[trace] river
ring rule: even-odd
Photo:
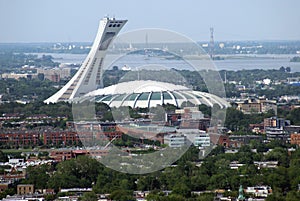
[[[278,69],[282,66],[287,67],[291,67],[292,72],[300,72],[300,62],[290,62],[291,58],[298,55],[273,55],[267,54],[269,55],[220,55],[226,59],[222,60],[217,60],[213,61],[214,65],[217,70],[230,70],[235,71],[245,69],[245,70],[254,69],[265,69],[263,70],[272,69]],[[138,66],[145,64],[163,65],[174,68],[181,69],[187,69],[181,60],[168,60],[154,57],[146,58],[142,56],[127,56],[114,63],[119,67],[123,67],[125,65],[134,69]],[[48,53],[39,53],[38,55],[40,56],[44,54],[53,56],[55,62],[64,63],[72,63],[81,64],[87,56],[86,54],[70,54]],[[201,60],[192,60],[194,65],[195,64],[199,63],[200,66],[203,61]]]

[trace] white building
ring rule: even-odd
[[[264,198],[268,197],[268,195],[272,194],[272,188],[269,186],[256,186],[254,187],[247,187],[247,189],[245,189],[245,192],[251,194],[252,194],[256,197],[266,197]]]
[[[2,79],[14,79],[19,80],[20,78],[31,79],[36,77],[38,75],[36,74],[27,74],[29,73],[24,74],[8,73],[4,73],[1,75]]]
[[[185,145],[189,145],[193,144],[195,146],[202,147],[206,147],[210,146],[210,138],[209,134],[204,131],[203,131],[196,129],[177,129],[175,134],[166,135],[164,139],[165,144],[167,144],[171,147],[179,147]]]
[[[204,131],[200,131],[199,129],[199,133],[195,135],[193,143],[196,146],[202,147],[206,147],[210,146],[210,138],[209,134]]]
[[[164,138],[164,143],[168,145],[169,147],[176,148],[181,147],[187,144],[187,139],[185,135],[181,134],[168,134],[170,135],[165,135]]]
[[[290,135],[286,132],[284,131],[283,127],[279,128],[267,127],[265,131],[266,132],[267,140],[271,141],[272,140],[279,140],[285,142],[289,141]]]

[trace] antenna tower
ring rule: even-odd
[[[213,36],[214,32],[214,28],[212,26],[210,29],[210,37],[209,50],[209,54],[211,59],[213,59],[214,53],[214,34]]]

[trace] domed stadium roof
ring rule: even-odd
[[[171,104],[175,105],[180,108],[184,103],[189,102],[196,105],[204,104],[212,107],[214,104],[218,104],[222,108],[226,108],[231,105],[225,100],[215,95],[208,93],[198,91],[194,91],[184,86],[169,83],[147,80],[141,80],[137,81],[123,82],[100,89],[91,92],[85,95],[86,99],[94,100],[96,102],[102,102],[107,104],[111,107],[129,106],[133,108],[148,108],[158,106],[156,105]]]

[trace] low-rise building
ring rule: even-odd
[[[231,147],[241,147],[243,145],[249,144],[251,140],[252,141],[256,141],[261,142],[263,141],[263,136],[259,135],[229,135],[230,143]]]
[[[0,145],[14,146],[31,145],[38,145],[40,140],[40,133],[37,131],[19,130],[14,130],[10,131],[0,131]]]
[[[254,161],[254,165],[258,167],[259,169],[262,168],[277,168],[278,166],[278,161]]]
[[[42,194],[35,194],[33,195],[18,195],[8,196],[5,198],[1,200],[3,201],[44,201],[45,199]]]
[[[292,125],[288,126],[285,126],[284,129],[287,133],[292,134],[296,133],[300,133],[300,126]]]
[[[266,131],[267,140],[271,141],[272,140],[278,140],[284,142],[288,142],[290,139],[290,134],[286,133],[282,127],[280,128],[267,127],[265,133]]]
[[[61,79],[65,79],[70,77],[71,75],[71,68],[38,68],[37,70],[37,74],[43,74],[45,79],[52,80],[50,81],[56,82],[60,82]]]
[[[230,169],[235,169],[236,170],[240,167],[244,166],[246,164],[239,163],[238,161],[234,161],[229,164]]]
[[[18,185],[17,186],[17,194],[20,195],[24,195],[33,194],[34,192],[34,185],[30,184],[20,184]]]
[[[229,136],[225,134],[211,133],[209,133],[212,144],[224,146],[222,147],[230,147],[231,143],[230,142]]]
[[[275,116],[274,117],[266,118],[264,120],[264,129],[269,128],[267,127],[277,128],[281,128],[287,126],[289,126],[291,124],[290,121],[283,118],[279,118]]]
[[[293,144],[300,146],[300,133],[293,133],[292,135],[291,133],[290,140],[291,138],[290,143]]]
[[[21,78],[29,79],[36,78],[37,76],[37,74],[24,74],[8,73],[3,73],[2,75],[2,79],[14,79],[19,80]]]
[[[209,134],[204,131],[203,132],[199,132],[201,133],[195,135],[193,144],[196,146],[202,147],[206,147],[210,146],[211,142],[210,143],[210,138]]]
[[[256,186],[252,187],[247,187],[247,189],[245,189],[245,192],[249,194],[253,194],[255,196],[253,197],[258,197],[258,198],[262,197],[264,198],[268,197],[268,195],[272,194],[272,188],[269,186]]]
[[[164,143],[168,145],[169,147],[176,148],[181,147],[187,144],[187,137],[185,135],[181,134],[168,134],[164,136]]]
[[[257,124],[249,124],[249,128],[253,133],[260,134],[264,133],[264,123],[259,123]]]
[[[0,183],[0,193],[1,193],[7,189],[8,189],[9,183]]]
[[[49,157],[56,161],[61,162],[59,161],[69,160],[73,158],[76,158],[81,155],[88,155],[92,156],[96,158],[100,158],[107,155],[109,151],[108,149],[99,149],[83,150],[79,150],[61,149],[57,149],[59,150],[54,150],[50,152]]]
[[[269,111],[270,110],[274,110],[275,114],[277,113],[277,105],[276,101],[268,100],[267,100],[249,99],[242,102],[237,103],[238,107],[236,108],[246,114],[257,113],[265,113]]]

